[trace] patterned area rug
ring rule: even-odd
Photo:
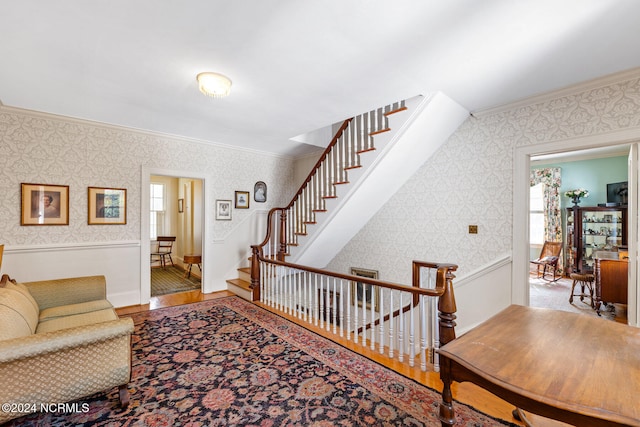
[[[16,426],[201,426],[254,426],[258,427],[301,426],[329,427],[342,426],[439,426],[438,415],[439,393],[397,374],[346,349],[237,297],[220,299],[137,314],[133,316],[136,325],[133,340],[133,373],[130,385],[131,401],[128,410],[122,411],[117,407],[117,389],[81,400],[90,407],[87,413],[51,414],[33,414],[8,424]],[[480,426],[513,425],[496,420],[456,402],[457,426]]]
[[[192,275],[184,279],[184,271],[178,267],[172,266],[168,266],[164,268],[151,268],[151,296],[157,296],[180,292],[196,290],[201,289],[201,281],[192,274]]]

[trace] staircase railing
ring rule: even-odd
[[[436,372],[439,368],[436,352],[440,345],[455,339],[455,317],[456,308],[452,282],[457,265],[414,261],[412,287],[364,277],[337,273],[284,262],[264,257],[258,252],[260,267],[259,303],[270,310],[275,311],[316,328],[330,338],[346,340],[397,361],[412,368],[417,365],[424,371],[431,364]]]
[[[316,214],[326,211],[325,200],[337,197],[335,186],[348,183],[348,171],[360,167],[360,154],[375,150],[373,136],[389,130],[388,117],[393,114],[407,109],[404,100],[365,113],[344,121],[315,165],[290,202],[286,207],[274,208],[269,212],[266,238],[260,245],[266,257],[272,257],[282,261],[289,252],[289,247],[298,245],[298,237],[307,234],[307,225],[316,223]]]

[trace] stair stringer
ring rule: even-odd
[[[327,211],[319,215],[316,224],[307,225],[307,235],[300,239],[297,247],[291,248],[289,262],[323,269],[379,210],[436,151],[470,115],[468,111],[439,91],[421,102],[398,131],[394,133],[386,145],[379,142],[380,136],[376,136],[376,154],[370,167],[366,167],[349,171],[349,184],[337,198],[327,200]],[[368,153],[363,153],[364,162]]]

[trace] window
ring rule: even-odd
[[[159,234],[161,236],[164,232],[165,200],[165,188],[164,184],[158,184],[150,183],[150,236],[151,240],[155,240]]]
[[[530,244],[536,244],[543,245],[545,238],[545,218],[544,199],[545,183],[540,183],[530,188]]]

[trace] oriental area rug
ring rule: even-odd
[[[439,426],[438,413],[440,394],[282,318],[237,297],[228,297],[199,303],[161,309],[132,315],[135,323],[132,378],[129,387],[131,402],[126,410],[119,409],[116,389],[80,400],[80,406],[89,409],[75,413],[34,414],[9,422],[6,426],[183,426],[187,427],[238,426],[272,427],[289,426]],[[485,415],[456,401],[457,426],[479,426],[512,425]]]

